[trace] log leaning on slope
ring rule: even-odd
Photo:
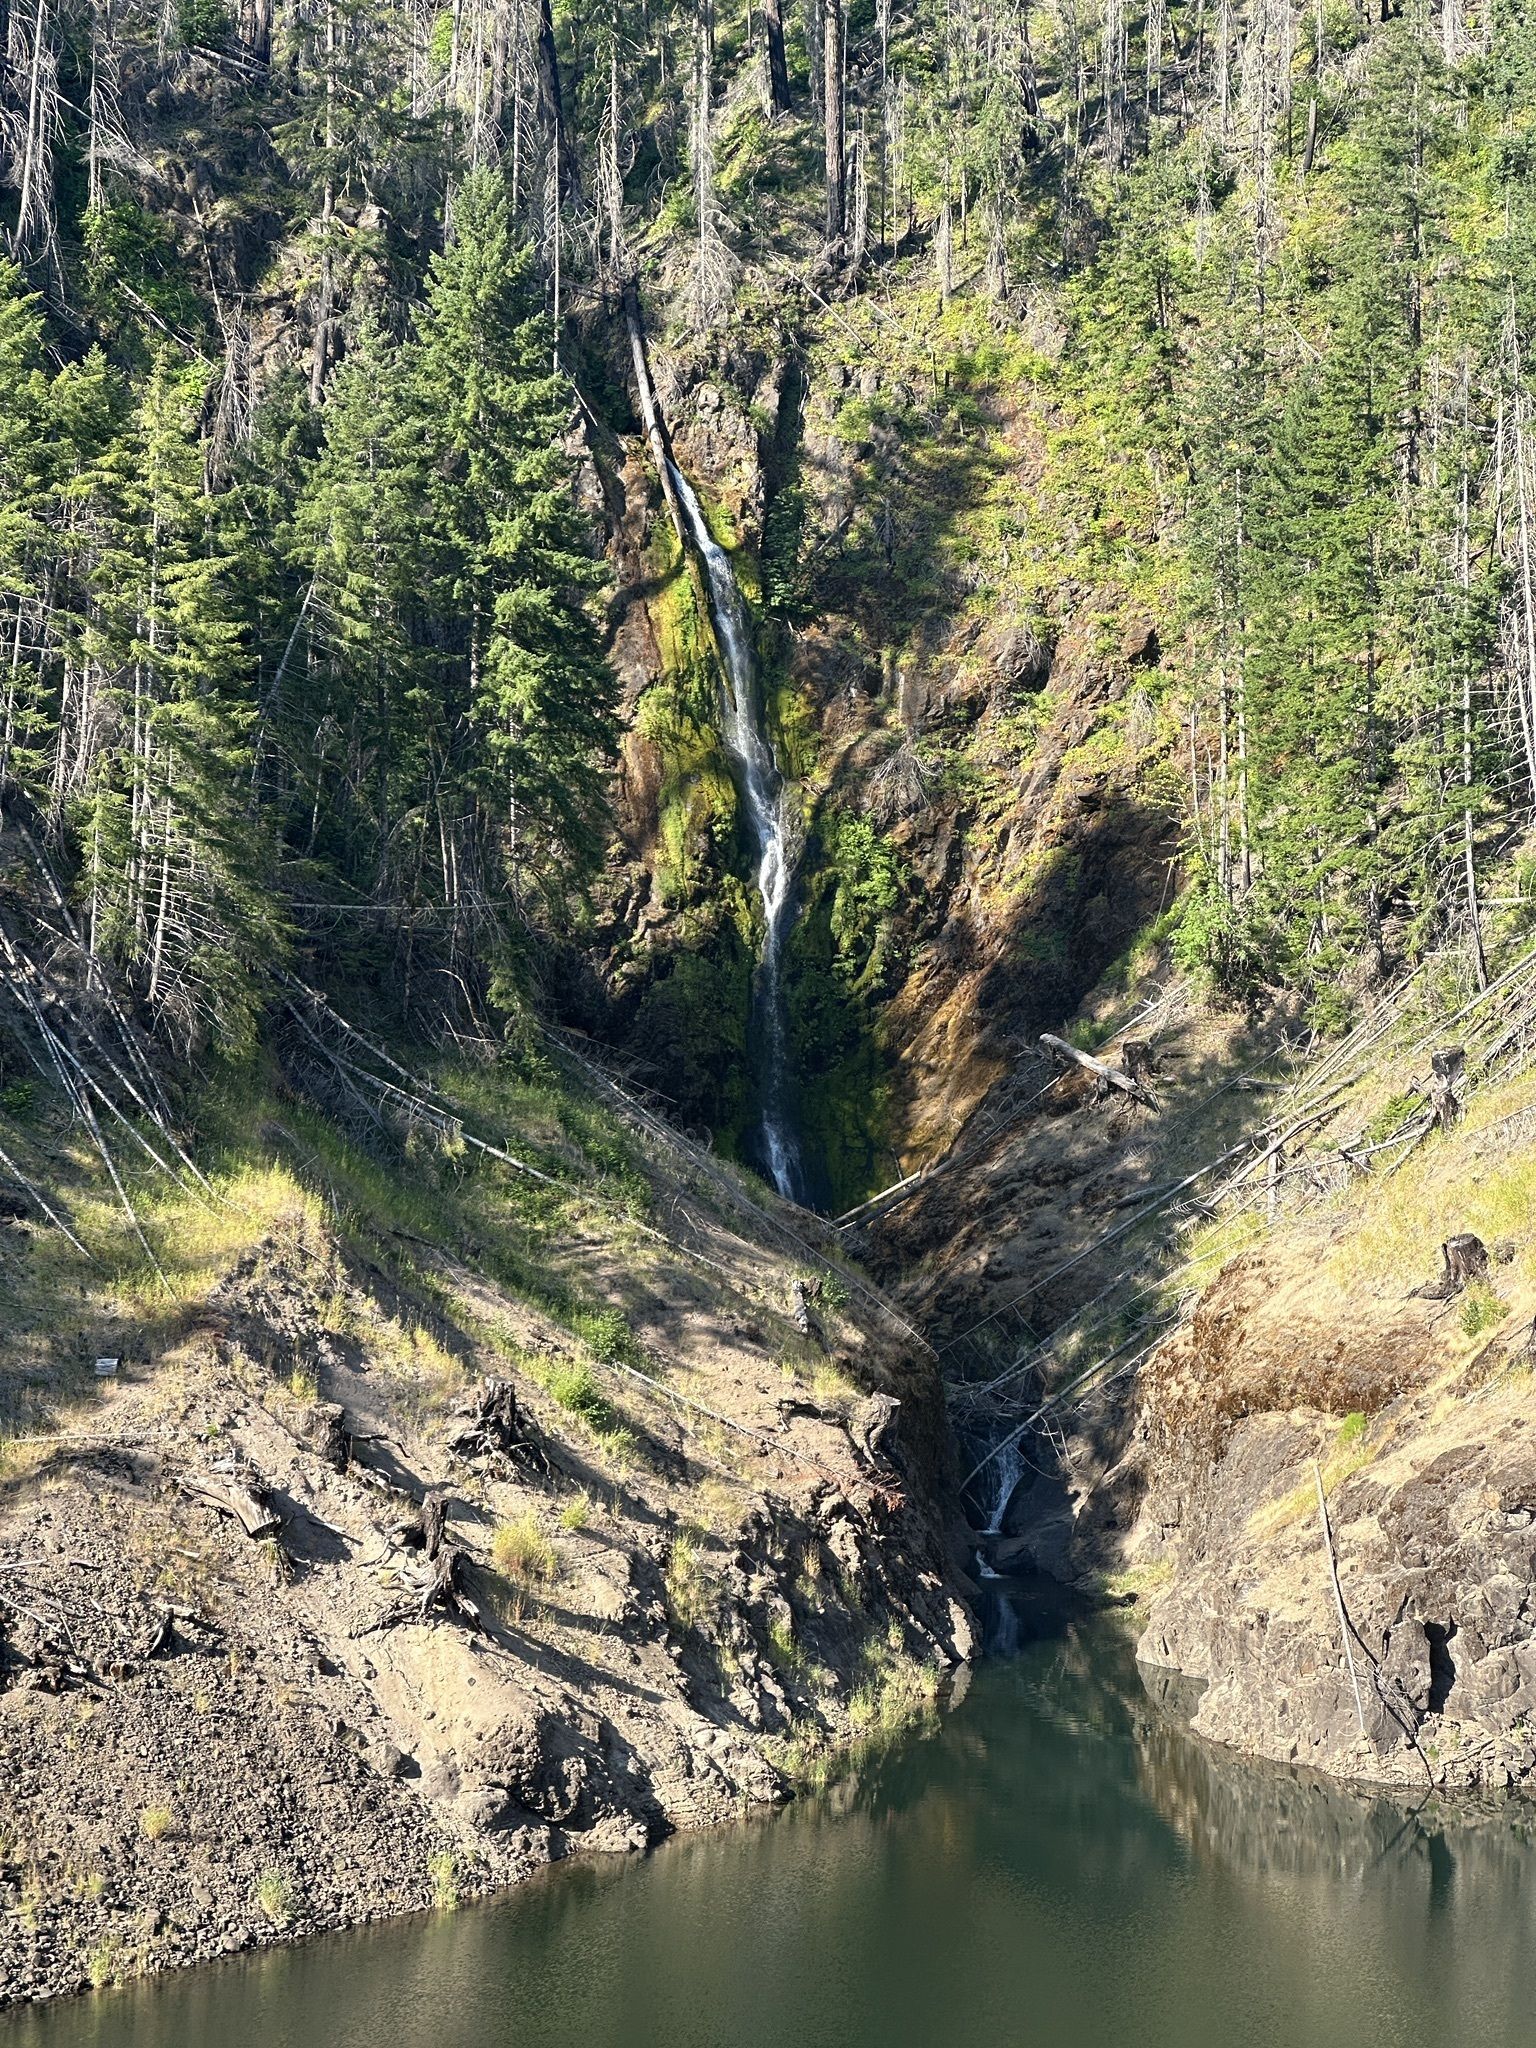
[[[1041,1033],[1039,1043],[1058,1062],[1079,1067],[1091,1074],[1097,1085],[1097,1099],[1103,1100],[1112,1087],[1154,1111],[1161,1107],[1144,1079],[1121,1068],[1112,1066],[1081,1051],[1062,1038],[1050,1033]]]

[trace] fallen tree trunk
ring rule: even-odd
[[[1124,1093],[1154,1111],[1160,1109],[1160,1104],[1142,1079],[1097,1059],[1051,1033],[1041,1033],[1038,1042],[1051,1056],[1064,1063],[1077,1066],[1094,1076],[1101,1100],[1111,1087]]]

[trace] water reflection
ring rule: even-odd
[[[836,1792],[765,1823],[672,1843],[650,1859],[569,1867],[490,1907],[355,1935],[0,2024],[0,2048],[185,2048],[208,2042],[339,2048],[576,2048],[929,2048],[981,2038],[992,2048],[1235,2048],[1507,2048],[1536,2039],[1533,1809],[1524,1802],[1407,1802],[1244,1761],[1200,1742],[1140,1678],[1122,1634],[1102,1624],[1076,1628],[983,1670],[934,1736],[892,1751]]]

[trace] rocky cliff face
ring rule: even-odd
[[[754,608],[770,729],[800,810],[800,913],[789,951],[791,1029],[804,1123],[822,1152],[822,1200],[834,1209],[945,1150],[1036,1030],[1059,1023],[1172,900],[1179,831],[1161,710],[1163,649],[1154,612],[1117,585],[1079,580],[1046,543],[1052,520],[1041,403],[1016,365],[957,334],[933,350],[895,341],[879,309],[852,302],[847,309],[787,309],[788,338],[708,356],[653,339],[655,381],[679,459],[704,497]],[[734,793],[719,750],[709,626],[635,436],[590,429],[588,440],[616,578],[614,647],[625,679],[627,715],[615,841],[600,905],[582,1022],[623,1045],[691,1123],[733,1147],[742,1127],[741,1060],[755,932]]]
[[[1493,1334],[1469,1335],[1455,1303],[1406,1299],[1402,1283],[1370,1292],[1318,1283],[1327,1248],[1319,1243],[1307,1268],[1296,1252],[1252,1255],[1227,1272],[1150,1371],[1140,1391],[1134,1442],[1117,1482],[1143,1498],[1132,1551],[1157,1563],[1139,1658],[1204,1682],[1195,1729],[1244,1750],[1341,1774],[1409,1785],[1502,1785],[1529,1778],[1536,1769],[1536,1431],[1523,1285],[1500,1275],[1508,1307]],[[1321,1477],[1330,1534],[1316,1500]]]

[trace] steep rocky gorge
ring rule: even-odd
[[[1179,983],[1157,925],[1176,892],[1180,841],[1168,730],[1142,683],[1164,659],[1160,620],[1069,578],[978,609],[956,575],[887,615],[853,570],[873,479],[900,459],[881,408],[919,403],[842,343],[831,323],[787,372],[755,359],[691,365],[663,358],[659,382],[680,459],[708,496],[757,602],[775,735],[794,768],[805,820],[797,973],[823,1000],[797,1010],[802,1106],[812,1140],[829,1145],[822,1196],[847,1199],[919,1167],[927,1177],[849,1238],[917,1316],[952,1380],[1013,1362],[1116,1285],[1129,1259],[1152,1279],[1170,1257],[1119,1243],[1119,1218],[1265,1123],[1261,1075],[1282,1073],[1294,1007],[1224,1015]],[[1528,1391],[1513,1336],[1479,1348],[1472,1382],[1452,1309],[1382,1302],[1368,1289],[1322,1307],[1307,1291],[1315,1251],[1289,1248],[1227,1266],[1142,1371],[1083,1404],[1055,1454],[1027,1460],[993,1559],[1092,1586],[1130,1569],[1144,1660],[1204,1683],[1196,1730],[1235,1747],[1349,1776],[1436,1783],[1500,1783],[1532,1774]],[[732,893],[731,792],[706,763],[686,773],[646,707],[683,647],[695,662],[708,642],[631,575],[618,614],[634,716],[625,752],[623,847],[601,975],[615,1001],[603,1022],[670,1089],[695,1083],[690,1108],[729,1148],[734,1110],[662,1021],[668,981],[741,987],[753,934]],[[1076,1019],[1096,1044],[1146,1030],[1157,1046],[1159,1114],[1102,1105],[1083,1077],[1057,1076],[1035,1039]],[[816,950],[863,879],[838,868],[837,820],[860,818],[901,877],[883,906],[876,964]],[[1038,414],[983,373],[970,427],[1020,494],[1046,489]],[[785,495],[801,525],[794,551],[821,606],[788,614],[769,594]],[[631,457],[605,498],[626,507],[631,567],[657,555],[643,467]],[[1333,1538],[1347,1563],[1350,1672],[1311,1492],[1313,1458],[1326,1470]],[[987,1423],[960,1402],[963,1464],[988,1443]]]
[[[978,361],[906,384],[858,354],[839,321],[801,321],[781,354],[674,355],[652,344],[658,394],[680,464],[704,497],[754,609],[771,733],[801,813],[800,899],[787,962],[792,1050],[803,1121],[820,1151],[817,1198],[836,1209],[942,1151],[1040,1028],[1058,1023],[1172,900],[1179,836],[1160,719],[1146,685],[1162,657],[1156,622],[1124,597],[1050,572],[1016,537],[1044,466],[1038,413],[1011,386],[1012,365]],[[618,824],[581,1021],[617,1041],[684,1116],[730,1151],[742,1145],[744,1016],[755,938],[735,796],[715,735],[717,686],[701,595],[672,542],[639,436],[588,428],[592,503],[603,510],[616,577],[614,642],[627,692]]]

